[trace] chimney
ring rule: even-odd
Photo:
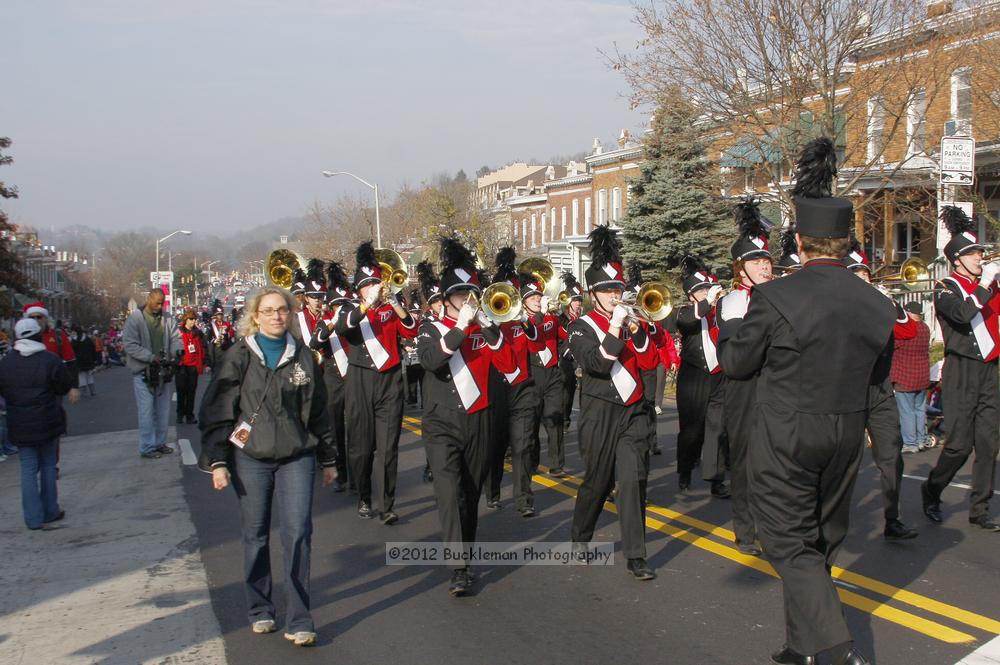
[[[953,0],[927,0],[927,18],[935,18],[951,12],[953,8]]]
[[[624,148],[630,140],[630,133],[627,128],[623,128],[618,139],[618,144],[620,148]]]
[[[284,245],[288,243],[289,236],[287,235],[281,235],[279,238],[280,244]]]
[[[603,148],[600,139],[595,137],[593,141],[591,155],[597,155],[602,154]]]

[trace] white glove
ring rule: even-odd
[[[615,307],[613,311],[610,326],[617,328],[621,328],[624,322],[629,315],[629,310],[624,306],[618,303]]]
[[[720,318],[724,321],[728,321],[734,319],[741,319],[745,317],[749,304],[749,295],[744,291],[733,291],[720,301]]]
[[[526,310],[522,308],[520,316],[520,320],[522,324],[527,323],[529,320],[529,316]]]
[[[377,302],[381,294],[381,288],[372,286],[369,291],[365,301],[368,306],[371,307]]]
[[[456,323],[456,327],[465,330],[471,322],[476,316],[478,308],[470,302],[466,302],[460,310]]]
[[[488,328],[493,327],[494,323],[481,309],[477,311],[476,318],[477,323],[479,324],[481,328]]]
[[[549,296],[542,295],[540,302],[540,310],[543,314],[547,312],[549,308],[550,300]]]
[[[710,304],[715,304],[722,292],[722,285],[717,284],[709,288],[706,299]]]
[[[998,274],[1000,274],[1000,262],[990,262],[982,265],[982,271],[979,282],[984,288],[989,288],[993,281],[996,280]]]

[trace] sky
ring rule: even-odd
[[[405,183],[416,185],[437,173],[500,166],[517,158],[545,158],[588,151],[595,136],[612,141],[625,126],[636,132],[646,119],[628,106],[628,87],[621,74],[610,70],[599,50],[632,50],[639,35],[629,0],[168,0],[41,0],[4,3],[0,47],[0,136],[10,136],[15,163],[0,170],[0,179],[20,187],[21,199],[2,204],[14,222],[46,228],[82,224],[114,231],[149,226],[169,231],[183,226],[222,234],[304,213],[314,202],[331,203],[339,194],[369,191],[347,178],[322,178],[321,170],[347,170],[378,184],[384,198]]]

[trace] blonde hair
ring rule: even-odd
[[[238,334],[242,337],[252,336],[259,331],[259,327],[253,318],[258,312],[261,300],[267,295],[276,294],[281,296],[289,310],[290,315],[298,311],[298,303],[292,294],[286,289],[271,286],[267,286],[259,289],[252,295],[238,324]]]

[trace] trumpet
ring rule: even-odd
[[[405,287],[409,280],[408,271],[408,267],[405,261],[399,253],[393,250],[386,248],[377,248],[375,252],[376,259],[380,266],[383,284],[387,286],[392,294],[397,294]]]
[[[480,306],[482,310],[494,323],[499,324],[514,320],[520,316],[522,305],[518,290],[506,282],[497,282],[489,286],[483,291]]]
[[[629,302],[619,299],[612,301],[616,305],[622,305],[631,311],[633,316],[653,322],[665,319],[671,312],[673,308],[671,295],[666,285],[660,282],[645,282],[640,288],[634,302]]]

